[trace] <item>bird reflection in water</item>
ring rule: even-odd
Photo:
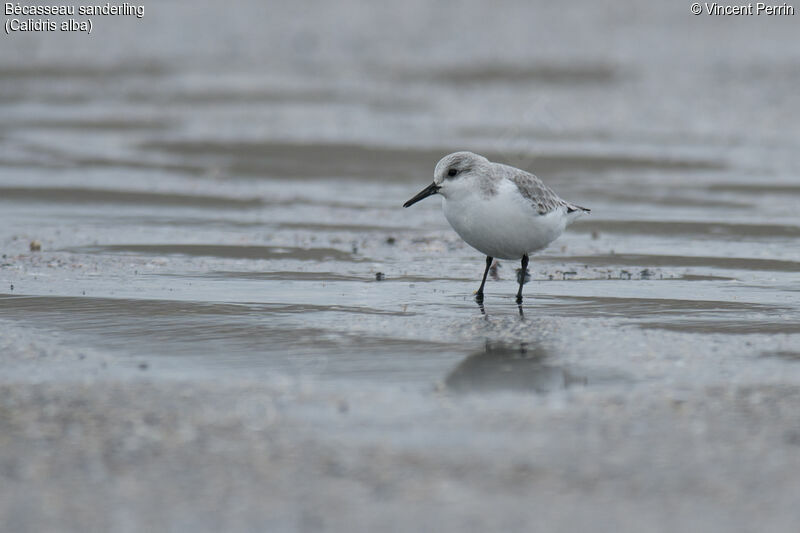
[[[487,313],[484,305],[483,298],[476,298],[475,300],[477,304],[482,315],[486,318],[489,318]],[[521,301],[517,303],[518,311],[521,320],[525,319],[522,305]]]
[[[501,391],[535,392],[542,394],[563,390],[576,385],[585,386],[589,382],[586,377],[574,374],[561,367],[545,363],[549,357],[547,350],[540,344],[523,342],[513,343],[495,343],[486,341],[484,349],[469,356],[456,366],[445,379],[446,386],[457,392],[478,392]]]

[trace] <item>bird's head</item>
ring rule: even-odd
[[[447,198],[449,194],[457,191],[466,185],[469,178],[475,176],[474,172],[490,164],[486,158],[477,154],[466,151],[462,151],[449,154],[441,159],[435,167],[433,183],[405,203],[403,207],[409,207],[420,200],[437,193]]]

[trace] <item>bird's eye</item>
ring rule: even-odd
[[[448,172],[448,176],[452,177],[456,175],[458,172],[458,170],[454,168],[450,168]]]

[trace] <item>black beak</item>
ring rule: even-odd
[[[441,187],[433,183],[427,187],[405,203],[403,205],[404,208],[410,207],[410,206],[427,197],[437,193],[440,188]]]

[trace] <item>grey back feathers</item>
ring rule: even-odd
[[[576,211],[590,212],[590,210],[576,205],[571,204],[558,196],[555,192],[542,182],[539,178],[532,174],[510,166],[495,163],[495,167],[502,167],[507,174],[507,177],[516,185],[523,197],[529,200],[538,213],[541,215],[547,214],[560,207],[566,207],[568,213]]]
[[[559,207],[569,205],[538,178],[534,175],[516,168],[501,164],[495,164],[496,168],[502,169],[503,175],[516,185],[522,196],[526,198],[540,215],[548,214]]]

